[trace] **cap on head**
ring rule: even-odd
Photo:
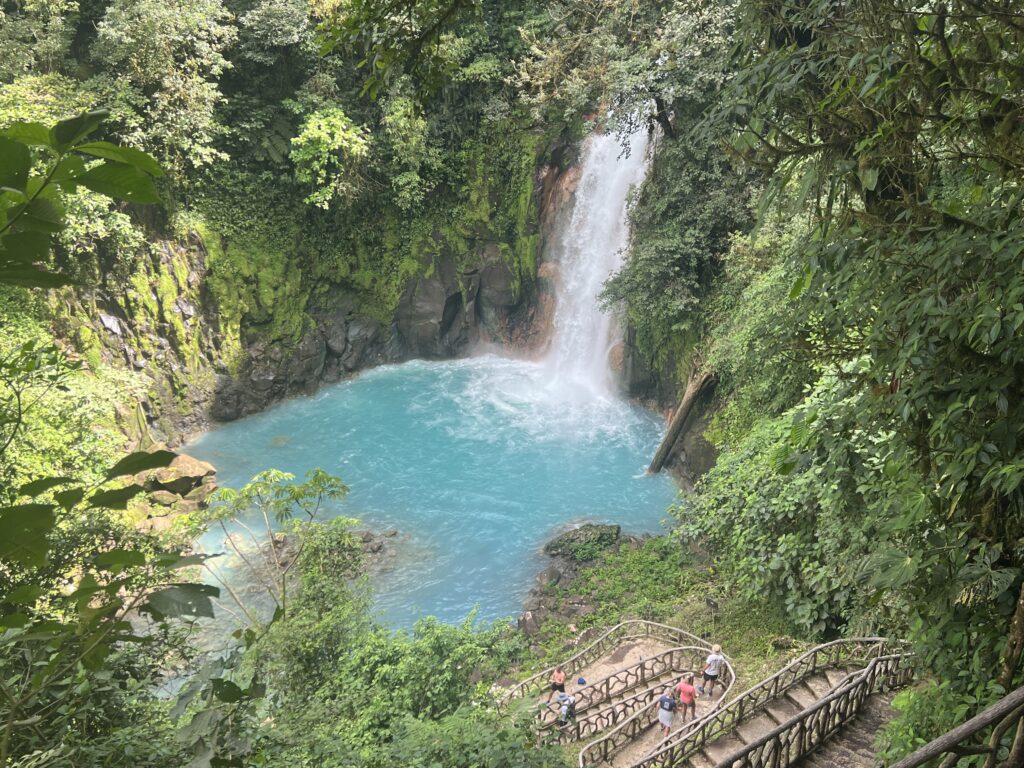
[[[711,649],[713,653],[720,653],[722,649],[720,645],[718,644],[714,644]]]
[[[581,686],[586,685],[586,681],[582,676],[577,679],[577,684]]]

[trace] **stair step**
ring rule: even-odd
[[[847,677],[849,675],[849,671],[843,669],[833,668],[824,671],[824,674],[828,681],[832,689],[842,683]]]
[[[779,724],[768,712],[764,712],[752,718],[741,723],[737,726],[736,730],[748,744],[756,741],[774,730]]]
[[[800,711],[810,706],[818,700],[818,697],[808,688],[802,685],[796,685],[788,690],[785,695],[785,698],[791,701],[798,707]]]
[[[715,768],[716,764],[703,750],[689,758],[687,762],[690,768]]]
[[[815,694],[816,699],[820,699],[825,697],[832,691],[833,685],[825,675],[815,675],[804,679],[803,684]]]
[[[704,749],[708,757],[716,764],[747,745],[733,733],[726,733],[723,737],[708,745]]]
[[[786,721],[797,715],[802,711],[803,707],[788,698],[784,697],[771,702],[768,706],[768,710],[775,719],[781,724]]]

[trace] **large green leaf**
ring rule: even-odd
[[[46,563],[48,548],[48,537],[55,523],[54,505],[44,504],[27,504],[0,508],[0,559],[28,566],[37,566]]]
[[[76,143],[94,131],[109,115],[109,110],[95,110],[80,115],[74,118],[62,121],[51,129],[50,136],[52,145],[61,152],[69,149]]]
[[[152,179],[148,174],[134,166],[114,161],[107,161],[78,176],[76,181],[87,188],[110,197],[136,203],[157,203],[160,199]]]
[[[52,488],[70,483],[75,482],[72,478],[51,476],[38,479],[22,485],[18,492],[20,496],[35,496]]]
[[[22,266],[0,265],[0,284],[4,284],[25,287],[51,288],[74,284],[73,280],[67,276],[51,272],[28,265]]]
[[[138,551],[122,549],[119,548],[100,553],[93,558],[93,562],[95,566],[102,568],[114,569],[118,566],[124,567],[131,566],[140,566],[145,565],[146,561],[145,555]]]
[[[63,229],[65,225],[64,219],[65,213],[62,205],[57,201],[43,196],[39,196],[22,205],[14,207],[9,215],[12,220],[17,215],[17,220],[13,222],[14,228],[20,231],[30,231],[48,233],[56,233]]]
[[[214,617],[212,598],[218,597],[220,593],[217,588],[209,585],[193,583],[182,583],[172,585],[156,591],[148,597],[144,609],[159,619],[174,617]]]
[[[31,146],[51,146],[51,136],[50,129],[42,124],[33,122],[16,122],[7,127],[2,133],[9,138]]]
[[[143,451],[132,453],[118,461],[115,465],[108,470],[105,476],[108,480],[121,476],[134,475],[147,470],[168,467],[177,456],[174,452],[163,450],[149,452]]]
[[[50,235],[44,232],[30,231],[8,233],[2,240],[2,257],[6,263],[16,262],[22,264],[29,264],[44,261],[49,254],[50,246]]]
[[[88,506],[92,508],[125,509],[129,501],[141,493],[143,489],[141,485],[133,484],[122,488],[100,491],[89,497],[88,502]]]
[[[160,177],[164,173],[158,162],[147,153],[132,148],[120,146],[109,142],[91,142],[77,146],[76,151],[104,159],[115,161],[132,166],[154,177]]]
[[[28,177],[31,166],[31,154],[28,146],[21,142],[0,136],[0,187],[8,187],[21,190],[27,185]]]

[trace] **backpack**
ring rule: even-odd
[[[570,718],[575,717],[576,713],[576,701],[574,697],[569,700],[567,705],[566,712],[566,718]]]

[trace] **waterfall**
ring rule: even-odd
[[[640,129],[628,137],[629,155],[622,157],[622,146],[617,137],[607,134],[591,134],[584,147],[581,175],[569,221],[562,227],[554,243],[554,258],[560,263],[560,278],[554,322],[554,333],[547,363],[552,385],[564,398],[576,401],[590,401],[614,396],[614,388],[608,357],[619,338],[616,319],[600,309],[598,297],[606,280],[620,268],[629,239],[627,207],[630,190],[644,181],[647,169],[648,132]]]

